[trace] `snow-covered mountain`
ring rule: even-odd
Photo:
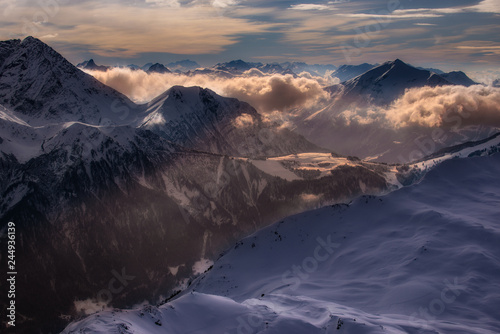
[[[230,62],[220,63],[216,64],[213,68],[217,70],[230,71],[228,72],[236,73],[240,73],[244,72],[253,68],[259,68],[265,65],[261,63],[249,62],[248,62],[238,59],[239,60],[228,61]]]
[[[325,76],[327,72],[333,72],[336,68],[334,65],[308,64],[301,62],[266,63],[254,62],[248,62],[241,60],[233,60],[233,61],[217,64],[214,66],[204,70],[217,74],[228,73],[232,75],[240,75],[244,72],[252,69],[256,69],[264,73],[271,74],[280,74],[285,75],[289,74],[295,76],[303,72],[307,72],[315,76]]]
[[[295,153],[325,151],[287,129],[280,129],[275,125],[264,122],[261,115],[252,107],[248,104],[235,99],[221,97],[210,90],[197,87],[186,87],[174,86],[167,91],[150,102],[147,107],[147,115],[141,123],[141,127],[150,130],[171,141],[188,148],[214,153],[236,156],[274,156]]]
[[[351,203],[324,208],[289,217],[238,242],[228,250],[184,291],[165,303],[128,310],[103,311],[68,326],[62,333],[186,333],[412,333],[438,333],[495,334],[500,331],[498,292],[500,288],[500,229],[498,222],[500,191],[500,155],[465,148],[459,152],[466,158],[445,161],[427,173],[421,182],[381,197],[365,196]]]
[[[91,76],[78,69],[50,47],[34,37],[28,37],[23,40],[12,40],[0,42],[0,104],[21,116],[25,122],[33,126],[44,125],[48,123],[67,122],[82,122],[94,125],[121,124],[131,124],[135,119],[139,109],[126,96],[103,84]]]
[[[344,89],[342,99],[347,102],[363,100],[369,99],[371,103],[380,104],[389,104],[404,93],[406,89],[411,88],[427,86],[450,85],[450,82],[435,73],[425,70],[420,70],[397,59],[394,61],[389,61],[366,72],[352,79],[343,82]]]

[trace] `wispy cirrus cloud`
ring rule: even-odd
[[[332,10],[336,9],[332,7],[327,5],[317,4],[298,4],[290,6],[290,9],[295,10]]]
[[[111,1],[90,1],[61,4],[48,8],[39,6],[35,1],[21,2],[9,7],[0,26],[0,35],[5,38],[29,35],[37,37],[52,36],[56,42],[87,47],[89,51],[102,56],[130,57],[144,52],[161,52],[183,54],[210,54],[222,52],[225,48],[238,42],[238,36],[263,33],[274,27],[274,23],[257,22],[243,18],[221,15],[217,10],[237,3],[233,0],[225,0],[207,1],[185,4],[175,0],[148,0],[141,4],[123,4]]]
[[[413,54],[415,58],[436,62],[452,57],[454,62],[496,65],[500,60],[495,52],[476,49],[457,49],[455,45],[474,46],[480,42],[487,44],[500,44],[500,26],[498,20],[500,0],[412,0],[379,1],[375,0],[298,1],[268,0],[90,0],[74,2],[63,0],[26,0],[22,1],[0,0],[0,39],[33,35],[62,48],[66,56],[81,53],[114,58],[134,57],[143,59],[151,54],[200,55],[211,63],[241,58],[251,60],[267,58],[283,61],[293,55],[293,60],[340,64],[350,61],[355,63],[383,61],[407,54]],[[356,49],[356,55],[347,61],[343,45]],[[450,50],[459,50],[458,54],[449,54]],[[203,64],[202,58],[196,59]]]

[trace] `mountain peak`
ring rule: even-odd
[[[90,60],[77,64],[77,67],[80,68],[89,70],[106,71],[110,68],[109,67],[104,65],[97,65],[92,58]]]
[[[32,36],[28,36],[23,39],[22,44],[33,44],[42,45],[48,47],[50,47],[49,46],[37,38],[36,38]]]
[[[158,73],[171,73],[171,71],[162,64],[158,63],[154,63],[156,64],[151,65],[147,70],[148,73],[153,73],[151,72]]]
[[[430,86],[447,85],[451,84],[448,80],[430,71],[418,69],[406,63],[399,59],[387,62],[343,83],[346,88],[346,93],[353,99],[358,99],[360,95],[367,95],[375,99],[376,103],[381,104],[386,104],[391,102],[405,92],[405,89],[417,87]]]
[[[395,59],[394,61],[389,61],[381,65],[382,66],[387,65],[385,66],[390,66],[394,69],[400,70],[402,69],[409,68],[416,69],[415,67],[399,59]]]
[[[121,122],[118,113],[113,112],[110,101],[114,99],[128,106],[134,106],[125,96],[106,86],[94,78],[78,69],[51,47],[36,38],[29,36],[22,41],[4,42],[0,43],[0,97],[1,103],[10,110],[18,112],[27,116],[26,122],[32,125],[44,124],[48,121],[53,122],[79,121],[97,125],[105,117],[115,122]]]

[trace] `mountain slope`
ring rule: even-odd
[[[460,71],[452,71],[454,72],[444,73],[440,74],[441,77],[454,84],[458,85],[462,85],[467,87],[478,84],[468,77],[464,72]]]
[[[213,153],[237,156],[272,156],[311,151],[324,151],[288,129],[280,129],[274,125],[264,122],[260,114],[248,104],[233,98],[227,98],[217,95],[211,90],[198,87],[186,87],[175,86],[156,98],[147,105],[147,115],[141,123],[140,127],[150,130],[184,147]]]
[[[103,334],[121,328],[126,334],[141,331],[152,333],[237,333],[454,333],[495,334],[500,330],[500,323],[497,316],[500,273],[500,228],[497,217],[500,198],[500,154],[491,156],[448,160],[434,169],[419,183],[382,197],[364,197],[351,204],[325,208],[290,217],[240,241],[215,262],[212,269],[192,283],[189,289],[176,299],[158,307],[148,307],[118,312],[102,312],[67,327],[64,333],[75,333],[85,330]]]
[[[365,63],[358,65],[342,65],[331,74],[331,76],[339,78],[341,82],[343,82],[354,78],[372,69],[378,65],[376,65]]]
[[[14,112],[24,115],[27,123],[34,126],[57,122],[77,121],[95,125],[118,124],[132,124],[140,110],[128,98],[79,70],[46,44],[33,37],[27,37],[23,41],[15,40],[0,42],[0,104]]]
[[[373,103],[378,104],[388,104],[404,93],[405,89],[417,87],[444,85],[450,85],[451,83],[445,79],[434,73],[426,70],[420,70],[397,59],[394,61],[387,62],[343,83],[344,88],[343,99],[348,101],[359,100],[360,97],[372,99]]]

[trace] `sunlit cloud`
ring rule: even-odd
[[[444,8],[430,8],[408,9],[399,9],[394,11],[394,14],[398,15],[401,14],[451,14],[472,12],[487,13],[500,13],[500,3],[496,0],[483,0],[476,5],[468,6],[460,6]]]
[[[446,86],[413,88],[408,90],[388,107],[373,106],[363,107],[351,106],[338,114],[349,123],[354,122],[361,124],[374,124],[379,127],[385,125],[389,127],[400,128],[416,126],[429,127],[435,127],[481,125],[485,126],[500,127],[500,89],[489,86],[476,85],[471,87],[457,86]]]
[[[344,16],[352,18],[358,18],[362,19],[366,18],[379,19],[410,19],[429,18],[433,18],[442,17],[442,14],[426,13],[416,13],[414,12],[408,13],[401,11],[395,12],[388,14],[379,14],[361,13],[343,14]]]
[[[453,117],[460,117],[462,126],[473,125],[483,125],[500,127],[500,88],[496,88],[488,86],[475,85],[470,87],[456,86],[424,87],[420,88],[410,89],[386,111],[387,119],[392,122],[396,127],[416,125],[432,127],[442,126],[451,123],[449,120]]]
[[[338,79],[330,77],[317,77],[305,72],[296,77],[289,74],[285,75],[277,74],[266,74],[256,69],[249,70],[242,75],[229,78],[225,78],[214,74],[202,74],[190,75],[170,73],[149,73],[139,70],[134,71],[127,68],[114,68],[105,72],[99,71],[85,71],[105,84],[116,89],[138,103],[145,103],[164,92],[171,87],[176,85],[187,86],[198,86],[210,89],[223,96],[234,97],[249,103],[263,113],[269,113],[276,110],[283,111],[291,108],[310,107],[321,101],[328,99],[329,95],[325,92],[323,88],[338,82]],[[240,124],[247,124],[249,119],[242,119]]]
[[[226,8],[230,6],[234,5],[238,3],[238,1],[234,0],[214,0],[212,3],[213,6],[215,7],[222,8]]]
[[[180,2],[177,0],[145,0],[146,3],[151,3],[159,5],[161,5],[169,7],[175,7],[177,8],[181,6]]]
[[[290,9],[295,10],[331,10],[335,9],[331,7],[326,5],[314,4],[299,4],[295,5],[291,5]]]

